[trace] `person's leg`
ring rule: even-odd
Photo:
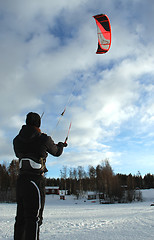
[[[41,206],[41,200],[40,191],[38,187],[34,181],[29,181],[27,185],[27,189],[26,194],[24,198],[24,207],[25,225],[25,240],[39,240],[39,214]]]
[[[39,214],[39,226],[41,226],[43,222],[43,214],[45,202],[45,181],[44,177],[41,176],[39,180],[36,182],[40,190],[41,200],[41,206]]]
[[[17,208],[17,212],[15,220],[14,229],[14,240],[24,240],[24,223],[25,225],[24,218],[24,212],[22,203],[18,203]]]
[[[17,209],[15,221],[14,228],[14,240],[24,240],[24,223],[25,225],[24,218],[24,213],[23,200],[22,196],[23,184],[22,179],[19,177],[17,181],[16,194],[17,205]]]

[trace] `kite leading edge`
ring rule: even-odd
[[[98,41],[98,48],[96,54],[100,54],[105,53],[110,49],[111,43],[111,27],[109,19],[106,14],[100,14],[98,15],[93,16],[96,22],[97,27]]]

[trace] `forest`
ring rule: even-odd
[[[46,186],[59,186],[61,190],[68,190],[69,194],[73,194],[77,197],[81,197],[85,192],[90,191],[96,192],[100,197],[100,199],[103,194],[103,198],[107,199],[111,203],[117,202],[121,203],[126,202],[139,201],[143,200],[139,189],[147,189],[154,188],[154,174],[149,173],[142,177],[139,171],[136,175],[129,174],[129,175],[119,173],[115,174],[110,164],[108,159],[104,159],[101,164],[96,166],[89,165],[88,169],[86,172],[83,166],[79,166],[76,168],[69,168],[64,165],[60,172],[60,178],[47,178],[45,175]],[[16,202],[16,182],[18,175],[19,165],[17,160],[13,160],[7,168],[6,163],[0,164],[0,202]]]

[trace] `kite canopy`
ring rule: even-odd
[[[111,43],[111,27],[109,19],[106,14],[102,14],[94,16],[93,16],[95,19],[97,27],[98,41],[98,48],[96,54],[100,54],[105,53],[110,49]]]

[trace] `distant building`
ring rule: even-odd
[[[59,195],[68,195],[69,193],[69,191],[67,190],[59,190]]]
[[[66,199],[66,195],[68,195],[68,190],[61,190],[60,191],[59,186],[46,186],[45,189],[46,195],[58,195],[61,197],[59,198],[65,200]]]
[[[54,194],[55,195],[59,195],[60,189],[59,191],[59,186],[46,186],[45,189],[46,195]]]
[[[89,200],[93,200],[97,198],[97,193],[95,192],[88,192],[87,195],[88,195],[87,198]]]

